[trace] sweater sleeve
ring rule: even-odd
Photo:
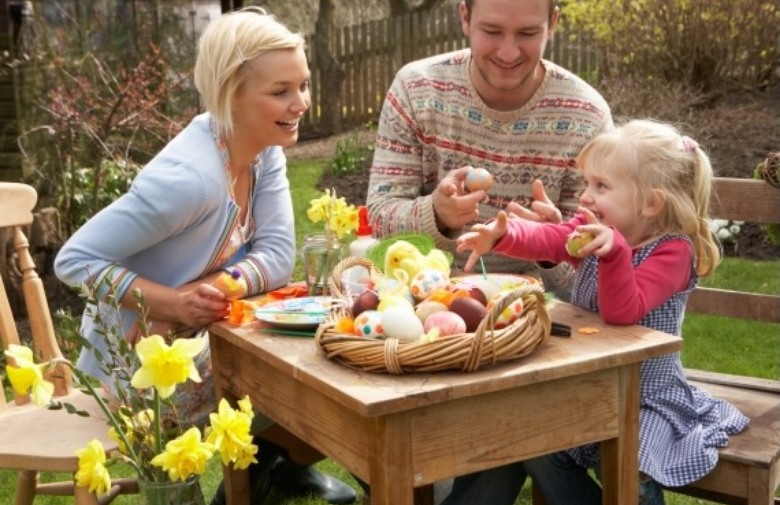
[[[568,221],[560,224],[541,223],[518,218],[509,219],[507,223],[507,232],[495,246],[493,251],[506,256],[522,259],[540,261],[551,261],[557,263],[565,261],[576,265],[578,259],[569,255],[566,250],[565,245],[569,234],[585,221],[580,214]]]
[[[604,321],[610,324],[635,324],[650,312],[662,304],[674,294],[686,289],[690,280],[692,251],[689,243],[682,239],[665,241],[657,246],[646,260],[635,268],[632,263],[632,250],[620,233],[615,232],[615,244],[611,252],[600,259],[598,275],[598,300],[600,312]]]
[[[253,295],[280,287],[288,283],[292,275],[295,261],[295,238],[294,215],[288,180],[286,176],[286,159],[280,147],[271,148],[264,153],[261,173],[255,188],[253,211],[253,218],[255,222],[255,232],[250,241],[250,248],[248,254],[232,267],[239,270],[247,282],[248,294]]]
[[[417,232],[428,234],[438,243],[448,240],[436,227],[432,196],[424,193],[425,179],[422,157],[423,149],[422,140],[423,132],[415,117],[405,85],[404,71],[397,75],[386,96],[379,121],[375,151],[371,169],[367,197],[367,201],[374,231],[378,236],[386,236],[398,233]]]

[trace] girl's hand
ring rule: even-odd
[[[472,250],[464,268],[466,272],[471,271],[481,255],[487,253],[494,247],[495,243],[503,237],[507,229],[507,216],[504,211],[500,211],[497,216],[496,220],[490,222],[486,224],[478,224],[473,226],[470,231],[460,236],[455,243],[457,243],[456,252],[462,252],[465,250]]]
[[[614,244],[614,229],[599,223],[598,218],[588,209],[580,207],[578,211],[584,215],[587,224],[577,226],[576,231],[580,233],[588,232],[595,238],[588,243],[580,248],[578,256],[583,258],[592,254],[598,257],[602,257],[610,252]]]
[[[507,207],[511,217],[518,217],[532,221],[552,223],[556,224],[562,222],[562,215],[560,211],[546,194],[542,181],[537,179],[532,183],[532,195],[533,199],[530,210],[522,206],[516,202],[510,202]]]

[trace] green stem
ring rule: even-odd
[[[142,471],[139,459],[127,437],[124,429],[122,429],[122,425],[119,420],[109,408],[101,396],[82,372],[78,369],[68,360],[58,358],[51,361],[54,363],[63,363],[67,365],[77,377],[79,381],[89,392],[89,393],[95,400],[102,411],[107,417],[110,424],[115,430],[125,446],[128,453],[129,462],[141,475]]]
[[[156,388],[153,387],[153,396],[154,424],[155,438],[156,454],[161,454],[163,451],[162,426],[161,411],[161,401],[160,396]],[[161,476],[160,480],[163,481],[161,470],[157,473]]]

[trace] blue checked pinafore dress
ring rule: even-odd
[[[640,374],[639,470],[665,486],[676,487],[698,480],[713,469],[718,459],[717,448],[727,446],[729,434],[738,433],[747,426],[749,419],[727,402],[712,397],[706,392],[686,382],[679,352],[643,361]],[[686,300],[698,280],[692,261],[691,280],[686,291],[676,293],[662,305],[646,315],[638,324],[671,334],[680,336]],[[590,256],[582,261],[576,272],[572,301],[576,305],[598,313],[598,257]],[[597,467],[600,457],[598,443],[572,449],[568,452],[582,467]],[[680,236],[666,236],[634,251],[632,262],[635,268],[646,259],[660,243]]]

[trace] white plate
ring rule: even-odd
[[[532,277],[520,275],[504,274],[487,274],[487,280],[482,274],[477,275],[468,275],[451,278],[452,282],[456,284],[461,283],[471,285],[480,289],[485,295],[488,301],[496,294],[502,291],[512,290],[526,284],[539,284],[540,281]]]
[[[316,328],[325,318],[329,310],[332,300],[331,296],[314,296],[312,297],[290,298],[264,305],[254,311],[255,318],[276,327],[295,329],[307,329]]]

